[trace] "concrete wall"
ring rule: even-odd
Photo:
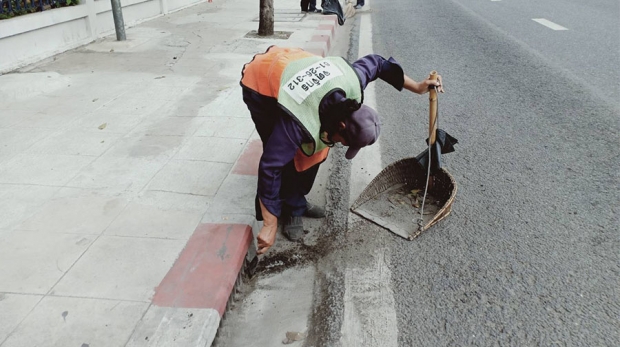
[[[0,74],[5,73],[62,52],[88,43],[100,37],[115,33],[110,0],[81,0],[80,5],[50,10],[16,17],[0,21]],[[204,1],[205,0],[121,0],[125,25],[130,26],[149,19]]]

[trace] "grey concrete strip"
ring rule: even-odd
[[[345,278],[344,311],[344,319],[342,325],[342,346],[398,346],[398,328],[396,315],[394,295],[391,286],[391,273],[386,261],[387,246],[381,245],[376,248],[373,253],[367,256],[368,261],[364,266],[354,261],[346,263]],[[376,175],[382,170],[380,145],[376,144],[360,152],[352,163],[350,182],[350,202],[354,201]],[[369,14],[361,18],[359,57],[372,53],[372,28]],[[365,104],[376,108],[375,86],[371,83],[365,91]],[[360,218],[350,213],[348,226],[353,226]],[[365,7],[370,8],[368,2]]]
[[[217,340],[218,346],[226,347],[241,346],[279,346],[286,337],[286,332],[297,332],[306,333],[308,329],[308,320],[311,313],[314,287],[314,275],[315,271],[313,267],[289,269],[281,273],[269,277],[261,276],[256,282],[252,291],[236,309],[228,313]],[[303,340],[289,345],[294,346],[302,346]]]
[[[352,264],[348,264],[345,273],[344,320],[342,328],[342,346],[398,346],[398,331],[394,297],[391,287],[391,272],[385,261],[387,248],[375,249],[375,253],[368,256],[372,258],[372,267],[357,267]]]
[[[151,305],[137,327],[126,346],[129,347],[202,347],[211,345],[215,337],[220,321],[219,313],[215,310],[207,309],[164,308]]]

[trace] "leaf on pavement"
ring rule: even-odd
[[[305,334],[300,332],[292,332],[288,331],[290,332],[286,332],[286,338],[281,342],[284,344],[290,344],[294,342],[303,340],[305,338]]]

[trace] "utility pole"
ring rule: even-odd
[[[274,13],[273,0],[260,0],[260,6],[259,10],[260,14],[259,17],[259,21],[258,36],[270,36],[274,34]]]
[[[122,13],[122,8],[120,0],[111,0],[113,18],[114,18],[115,29],[116,33],[117,41],[122,41],[126,40],[124,21]]]

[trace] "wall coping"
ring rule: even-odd
[[[79,4],[79,5],[54,9],[44,11],[16,17],[0,21],[0,39],[9,37],[25,33],[47,27],[87,17],[88,15],[88,9],[86,4]]]

